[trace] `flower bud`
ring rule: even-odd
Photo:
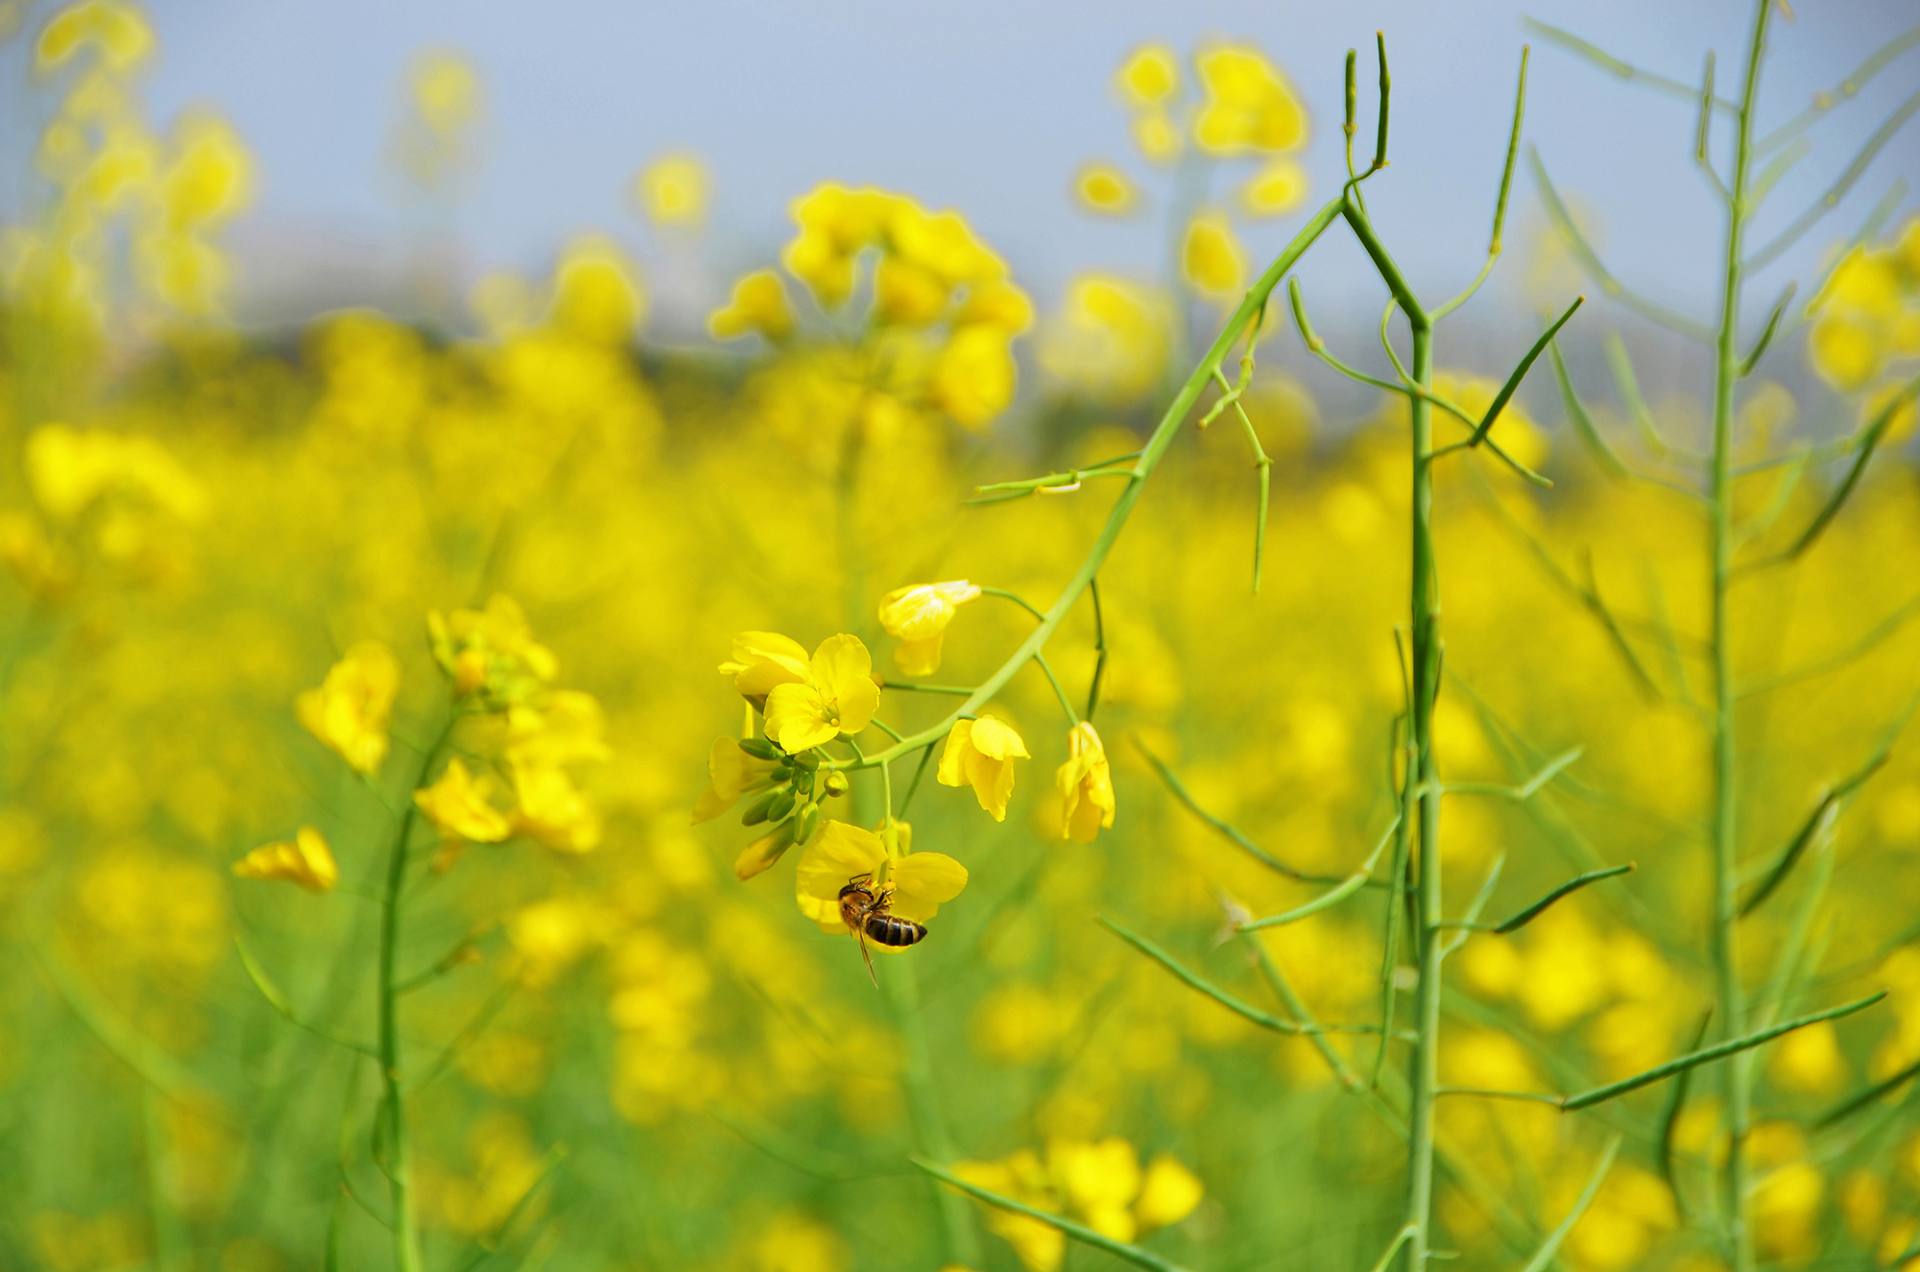
[[[796,795],[791,787],[779,788],[772,793],[774,797],[768,807],[766,813],[767,820],[773,822],[783,821],[793,812],[796,802]]]
[[[760,737],[739,739],[738,745],[743,752],[760,759],[772,761],[782,758],[783,753],[768,740]]]
[[[782,794],[792,795],[790,789],[776,788],[766,792],[749,803],[742,812],[741,824],[745,826],[754,826],[770,820],[773,803]]]
[[[744,881],[772,867],[795,841],[792,823],[784,823],[767,834],[752,842],[737,856],[734,867],[737,878]]]
[[[802,807],[794,824],[794,841],[803,844],[810,840],[818,826],[820,818],[820,805],[810,800]]]
[[[850,782],[846,774],[840,770],[833,770],[828,773],[824,780],[824,792],[827,797],[840,797],[846,795],[850,788]]]

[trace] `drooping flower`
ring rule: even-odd
[[[1062,837],[1082,843],[1091,843],[1101,829],[1113,826],[1116,807],[1109,762],[1100,737],[1090,721],[1082,721],[1074,726],[1069,735],[1069,758],[1058,768],[1056,780],[1063,802]]]
[[[775,685],[766,696],[766,734],[789,755],[820,746],[840,735],[853,736],[865,729],[878,705],[880,692],[872,677],[871,656],[862,642],[853,635],[842,633],[824,639],[807,664],[804,679]]]
[[[776,762],[747,753],[737,738],[724,736],[715,740],[709,755],[708,770],[710,785],[697,802],[691,818],[695,824],[711,820],[726,812],[745,793],[761,784],[777,766]]]
[[[458,757],[451,759],[439,779],[430,786],[415,791],[413,797],[420,811],[445,837],[481,843],[496,843],[508,838],[512,829],[509,818],[495,806],[494,797],[499,783],[489,774],[473,775]]]
[[[924,924],[936,914],[940,905],[955,898],[965,888],[969,872],[954,858],[937,852],[914,853],[909,850],[910,831],[904,822],[888,826],[894,845],[890,851],[886,836],[839,821],[827,821],[802,855],[796,870],[796,897],[800,910],[829,933],[847,931],[839,911],[839,891],[853,879],[867,874],[876,887],[891,887],[890,913]]]
[[[731,657],[718,666],[720,674],[732,677],[737,691],[757,708],[763,708],[772,689],[782,684],[804,682],[808,674],[808,657],[804,648],[791,638],[773,632],[747,631],[733,637]]]
[[[1025,743],[1011,725],[992,717],[957,720],[949,731],[935,775],[941,784],[954,787],[971,786],[981,807],[999,821],[1004,821],[1015,778],[1013,760],[1030,758]]]
[[[355,772],[371,776],[380,766],[389,751],[388,726],[399,683],[399,665],[390,651],[379,642],[367,641],[354,645],[328,672],[321,686],[301,693],[295,703],[297,719],[315,737],[339,754]]]
[[[325,839],[318,829],[308,826],[299,828],[293,841],[274,842],[255,848],[234,864],[232,870],[236,876],[247,879],[290,882],[313,892],[329,892],[338,881],[338,867]]]
[[[938,671],[945,632],[960,606],[979,597],[982,589],[965,579],[906,586],[888,593],[879,605],[878,617],[884,629],[901,642],[894,651],[894,659],[902,672],[909,675],[925,675]]]

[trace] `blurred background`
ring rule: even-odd
[[[900,683],[980,684],[1031,630],[1018,602],[964,600],[931,667],[880,604],[897,587],[964,578],[1046,608],[1085,558],[1117,484],[974,506],[973,489],[1136,451],[1244,289],[1342,177],[1342,57],[1359,47],[1360,161],[1372,154],[1374,31],[1392,53],[1392,165],[1366,187],[1372,218],[1423,296],[1464,288],[1485,262],[1522,44],[1531,44],[1525,125],[1498,270],[1440,334],[1436,388],[1477,415],[1550,314],[1590,297],[1558,342],[1579,413],[1542,360],[1498,428],[1549,491],[1473,454],[1439,479],[1447,665],[1438,742],[1446,774],[1504,789],[1577,748],[1563,776],[1528,798],[1447,799],[1447,894],[1506,914],[1578,870],[1637,862],[1510,938],[1473,936],[1450,972],[1444,1080],[1464,1086],[1576,1091],[1687,1050],[1710,1000],[1705,476],[1711,349],[1673,333],[1714,320],[1725,210],[1693,159],[1703,58],[1730,97],[1751,13],[1737,4],[983,5],[940,13],[887,6],[290,6],[9,2],[0,13],[0,904],[10,972],[0,980],[0,1268],[245,1270],[383,1266],[390,1256],[392,1136],[378,1129],[379,922],[395,843],[405,849],[399,1044],[428,1267],[1097,1269],[1113,1259],[934,1185],[915,1156],[1193,1268],[1369,1267],[1401,1222],[1400,1045],[1367,1095],[1374,1039],[1277,1037],[1187,989],[1093,921],[1110,915],[1261,1009],[1366,1023],[1381,1010],[1383,902],[1371,889],[1306,921],[1235,938],[1230,922],[1313,897],[1183,807],[1146,757],[1293,871],[1338,880],[1363,863],[1394,811],[1387,750],[1406,594],[1406,408],[1314,359],[1276,302],[1243,405],[1275,468],[1261,590],[1251,592],[1257,490],[1238,423],[1180,434],[1101,573],[1102,622],[1078,605],[1049,649],[1067,698],[1094,697],[1118,808],[1091,843],[1061,833],[1069,731],[1046,677],[1021,670],[995,708],[1026,740],[1009,807],[893,766],[913,850],[956,857],[970,878],[873,987],[851,942],[807,917],[805,848],[742,881],[738,814],[692,822],[741,792],[729,739],[743,728],[735,633],[860,637],[883,681],[880,721],[909,733],[937,725],[958,698]],[[1779,553],[1843,489],[1852,496],[1810,552],[1736,591],[1741,857],[1755,880],[1816,809],[1837,808],[1751,926],[1742,972],[1767,1020],[1888,988],[1875,1013],[1802,1031],[1757,1059],[1755,1234],[1768,1267],[1899,1267],[1920,1243],[1920,1123],[1908,1084],[1830,1124],[1823,1114],[1920,1060],[1920,763],[1901,731],[1920,687],[1911,379],[1920,344],[1913,5],[1867,0],[1782,14],[1762,82],[1762,158],[1743,348],[1794,282],[1764,365],[1738,398],[1736,507],[1751,560]],[[1464,1267],[1518,1266],[1577,1197],[1611,1131],[1626,1147],[1559,1257],[1570,1269],[1718,1268],[1712,1177],[1725,1144],[1715,1083],[1702,1076],[1666,1135],[1660,1089],[1579,1118],[1529,1104],[1446,1103],[1438,1223]],[[1297,270],[1308,312],[1331,350],[1378,377],[1381,283],[1340,231]],[[869,775],[825,816],[872,826],[883,808]],[[1706,142],[1724,172],[1733,138],[1721,112]],[[1597,279],[1569,223],[1619,281]]]

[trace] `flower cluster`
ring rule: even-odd
[[[1127,1140],[1114,1137],[1095,1141],[1059,1138],[1048,1142],[1044,1154],[1023,1148],[1001,1160],[962,1162],[955,1171],[968,1182],[1051,1213],[1062,1214],[1116,1240],[1130,1242],[1150,1231],[1181,1222],[1195,1210],[1205,1194],[1200,1179],[1171,1155],[1159,1154],[1142,1166],[1138,1152]],[[989,1208],[985,1215],[988,1228],[1008,1242],[1028,1272],[1055,1272],[1065,1259],[1066,1238],[1058,1229],[1014,1212]]]

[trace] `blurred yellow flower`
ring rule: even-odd
[[[1012,402],[1017,386],[1017,365],[1012,352],[1012,335],[1004,329],[986,324],[971,324],[957,329],[940,350],[933,364],[929,389],[934,402],[960,426],[977,429],[985,426]]]
[[[189,115],[175,130],[176,157],[163,178],[163,198],[169,230],[176,232],[219,224],[244,208],[253,195],[253,162],[250,154],[227,122],[208,114]]]
[[[557,851],[580,854],[599,846],[602,826],[597,808],[578,787],[569,773],[557,764],[509,757],[508,770],[517,805],[512,818],[513,830]]]
[[[731,339],[750,334],[758,334],[774,342],[786,338],[793,330],[794,318],[784,285],[776,272],[763,269],[746,274],[734,283],[729,302],[708,317],[708,332],[716,339]]]
[[[1152,107],[1162,105],[1178,91],[1180,82],[1178,62],[1172,50],[1164,45],[1150,44],[1138,47],[1128,57],[1116,74],[1116,86],[1125,100],[1134,107]]]
[[[1089,211],[1103,214],[1118,215],[1131,211],[1136,203],[1136,192],[1131,182],[1117,168],[1105,164],[1091,163],[1082,166],[1075,178],[1074,194],[1081,206]]]
[[[138,7],[109,0],[82,0],[59,11],[44,27],[35,50],[36,63],[41,70],[51,70],[64,64],[84,48],[96,49],[104,66],[115,71],[126,71],[144,61],[153,48],[153,33]]]
[[[534,639],[522,609],[511,597],[496,593],[481,610],[459,609],[448,615],[435,611],[428,616],[429,645],[438,664],[452,678],[455,696],[479,695],[494,707],[521,700],[557,676],[558,666],[551,652]]]
[[[1182,250],[1182,274],[1198,293],[1211,298],[1222,299],[1237,297],[1244,289],[1246,277],[1245,256],[1227,218],[1216,210],[1197,214],[1187,227]]]
[[[1183,148],[1182,135],[1172,118],[1166,112],[1157,109],[1140,112],[1132,119],[1131,130],[1135,143],[1145,158],[1154,163],[1165,164],[1176,158]]]
[[[1772,1046],[1767,1056],[1767,1069],[1770,1080],[1784,1089],[1816,1094],[1827,1094],[1837,1091],[1849,1077],[1849,1067],[1840,1049],[1837,1031],[1831,1022],[1824,1022],[1791,1032]]]
[[[1298,164],[1288,159],[1270,160],[1241,187],[1241,204],[1249,216],[1260,217],[1282,215],[1295,209],[1304,198],[1308,187],[1306,174]]]
[[[481,91],[478,77],[471,64],[461,55],[446,51],[432,51],[415,58],[409,80],[413,103],[421,123],[443,140],[451,139],[474,121],[481,110]]]
[[[1204,1196],[1203,1184],[1186,1166],[1170,1156],[1162,1154],[1155,1157],[1148,1166],[1135,1208],[1137,1221],[1144,1231],[1179,1223],[1195,1210]]]
[[[707,169],[695,155],[675,153],[662,156],[642,170],[635,180],[634,194],[645,214],[658,225],[682,227],[699,225],[705,218],[708,206],[710,181]]]
[[[969,872],[951,856],[935,852],[890,854],[881,834],[830,819],[801,855],[796,870],[796,899],[800,910],[829,934],[848,931],[839,913],[839,892],[851,879],[868,874],[877,887],[892,887],[891,913],[924,924],[934,917],[941,904],[955,899],[966,886]]]
[[[1090,721],[1082,721],[1073,726],[1069,734],[1069,757],[1057,771],[1057,785],[1063,800],[1062,837],[1082,843],[1092,843],[1101,828],[1110,828],[1114,823],[1116,807],[1109,762],[1099,735]]]
[[[295,701],[296,715],[302,725],[324,744],[339,754],[353,771],[370,776],[381,766],[389,749],[388,726],[399,683],[399,665],[390,651],[377,641],[365,641],[352,646],[328,672],[320,687],[302,692]]]
[[[805,679],[774,685],[766,698],[765,717],[766,735],[791,755],[826,744],[837,736],[855,736],[866,728],[879,703],[880,690],[872,677],[871,656],[859,638],[844,633],[829,637],[818,646],[807,665]]]
[[[646,298],[631,263],[612,241],[600,236],[586,236],[568,245],[556,270],[550,317],[556,328],[595,345],[623,346],[630,341],[646,313]]]
[[[499,784],[489,775],[474,776],[457,756],[449,761],[440,778],[430,786],[414,791],[413,798],[419,809],[444,836],[482,843],[500,842],[511,834],[511,825],[506,815],[495,806],[494,799]]]
[[[940,784],[952,787],[971,786],[982,809],[990,813],[996,821],[1004,821],[1015,780],[1014,761],[1030,757],[1023,739],[1010,725],[994,717],[984,716],[973,720],[963,719],[954,722],[943,746],[936,775]]]
[[[1229,45],[1201,52],[1196,61],[1206,100],[1194,124],[1195,140],[1202,148],[1223,155],[1284,151],[1298,147],[1305,139],[1306,121],[1303,109],[1283,76],[1254,48]]]
[[[293,840],[270,843],[254,849],[234,864],[232,870],[236,876],[247,879],[291,882],[311,892],[329,892],[339,880],[338,867],[325,839],[318,829],[308,826],[299,828]]]
[[[879,604],[878,618],[884,630],[901,642],[894,650],[894,658],[901,671],[908,675],[928,675],[938,670],[945,632],[960,606],[979,597],[982,589],[965,579],[905,586],[888,593]]]
[[[1081,275],[1070,281],[1060,313],[1043,330],[1039,353],[1040,366],[1051,376],[1085,394],[1102,399],[1129,400],[1157,385],[1165,372],[1174,317],[1171,303],[1163,293],[1111,275]]]

